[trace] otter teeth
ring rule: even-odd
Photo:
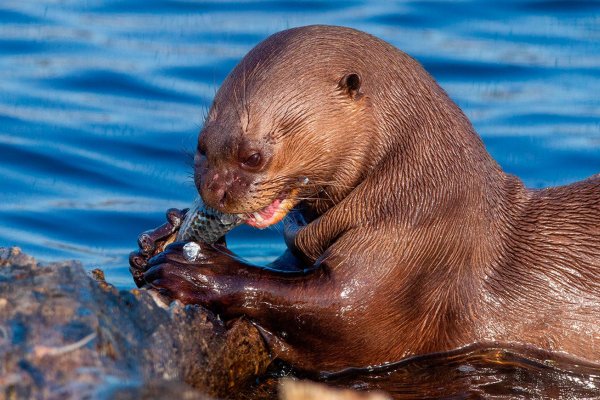
[[[255,220],[259,222],[263,222],[264,220],[262,216],[257,212],[255,212],[252,214]]]

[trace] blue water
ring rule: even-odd
[[[526,184],[535,188],[568,183],[600,172],[600,3],[591,1],[358,2],[344,1],[233,1],[223,2],[165,1],[1,0],[0,11],[0,245],[16,245],[43,260],[73,258],[82,260],[88,268],[103,267],[110,281],[122,287],[131,287],[126,261],[140,231],[161,224],[166,207],[186,207],[195,196],[189,155],[216,88],[241,57],[259,41],[280,29],[318,23],[352,26],[383,38],[420,60],[469,116],[494,157],[508,171],[521,177]],[[243,227],[229,237],[231,248],[260,263],[277,255],[284,247],[277,228],[259,232]]]

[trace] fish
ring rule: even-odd
[[[187,213],[176,237],[176,241],[192,241],[202,243],[213,244],[234,228],[244,223],[243,217],[239,214],[227,214],[206,206],[199,195],[195,200]]]
[[[213,244],[234,228],[246,222],[250,218],[262,220],[258,212],[247,214],[229,214],[223,213],[204,204],[202,199],[199,195],[195,200],[187,213],[176,237],[176,241],[191,241],[201,243]],[[309,182],[309,177],[301,176],[296,183],[300,186],[306,186]],[[298,188],[291,190],[291,198],[295,197],[298,192]],[[286,215],[292,204],[290,201],[290,207],[280,214],[280,218]]]

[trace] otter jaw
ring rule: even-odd
[[[297,189],[295,189],[283,197],[277,197],[267,206],[260,210],[255,212],[242,214],[242,218],[244,219],[246,224],[256,228],[262,229],[280,222],[294,206],[296,202],[295,197],[297,193]]]

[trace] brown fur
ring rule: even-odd
[[[566,186],[537,191],[526,189],[516,177],[505,174],[487,152],[467,118],[415,60],[374,36],[347,28],[312,26],[282,31],[259,44],[237,66],[219,90],[199,142],[205,156],[196,156],[197,185],[206,202],[224,211],[238,213],[258,210],[294,187],[299,190],[297,201],[308,225],[296,226],[291,215],[286,233],[291,250],[302,260],[303,268],[318,267],[311,273],[290,276],[275,270],[258,270],[229,254],[205,248],[209,260],[190,266],[178,256],[175,248],[157,260],[146,274],[146,280],[175,298],[210,306],[229,317],[245,314],[262,326],[278,356],[303,368],[317,370],[370,365],[398,360],[408,355],[446,350],[476,342],[495,341],[527,344],[600,362],[600,176]],[[261,165],[254,169],[242,168],[239,163],[256,148],[263,154]],[[287,253],[273,268],[283,268],[293,258]],[[302,177],[309,177],[309,185],[297,184]]]

